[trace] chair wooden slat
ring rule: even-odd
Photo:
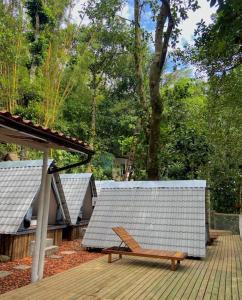
[[[102,250],[104,251],[102,252],[108,254],[108,262],[112,263],[111,255],[114,254],[119,254],[119,259],[121,259],[123,254],[124,255],[129,255],[146,257],[155,258],[166,259],[170,259],[171,261],[171,266],[172,270],[176,270],[177,265],[180,264],[180,261],[186,258],[187,254],[182,252],[171,251],[161,250],[146,249],[142,248],[136,240],[122,227],[114,227],[113,230],[128,247],[128,249],[118,247],[114,247]]]
[[[135,251],[141,248],[137,241],[122,227],[115,227],[111,229],[120,237],[120,238],[130,249],[131,251]]]

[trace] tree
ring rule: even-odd
[[[210,156],[211,149],[207,139],[207,135],[205,123],[206,99],[204,96],[204,83],[198,80],[182,77],[170,83],[168,82],[162,87],[162,96],[164,100],[164,117],[165,121],[162,126],[161,131],[161,138],[163,146],[160,154],[162,166],[161,171],[162,177],[173,179],[195,179],[200,178],[204,175]]]
[[[121,6],[122,2],[118,0],[110,1],[98,1],[89,0],[84,11],[89,18],[91,22],[89,33],[92,37],[88,47],[92,58],[89,68],[91,76],[90,87],[92,91],[92,109],[91,128],[90,143],[93,147],[96,141],[97,124],[97,112],[98,100],[108,84],[111,86],[115,85],[115,79],[114,68],[117,73],[115,66],[118,62],[121,56],[126,55],[127,49],[129,46],[129,38],[130,32],[123,19],[115,17]]]
[[[242,23],[241,14],[241,4],[235,0],[228,1],[222,0],[217,1],[210,1],[210,5],[218,4],[217,12],[213,18],[213,23],[208,26],[202,21],[195,32],[196,36],[194,47],[188,48],[187,55],[188,59],[197,65],[201,71],[205,71],[208,77],[207,132],[208,142],[213,150],[210,155],[210,163],[207,169],[208,178],[211,189],[211,200],[213,208],[221,212],[236,212],[236,204],[238,196],[237,190],[240,183],[241,154],[241,92],[241,61],[242,63],[241,38]]]
[[[202,20],[195,32],[196,39],[194,47],[189,48],[188,54],[188,58],[201,67],[201,69],[205,70],[209,76],[225,74],[230,72],[233,69],[242,64],[242,59],[242,6],[240,1],[234,0],[230,1],[219,1],[220,4],[217,12],[213,19],[214,21],[210,25],[206,26],[204,21]],[[216,1],[211,1],[212,5]]]
[[[211,197],[213,208],[221,212],[236,212],[236,204],[238,201],[238,188],[240,184],[240,180],[242,160],[242,125],[241,121],[242,115],[241,104],[242,84],[241,77],[242,79],[241,67],[237,67],[228,74],[219,77],[215,76],[210,79],[210,88],[208,92],[208,110],[207,114],[208,124],[208,140],[213,150],[210,156],[210,164],[208,170],[209,176],[209,180],[212,190]]]
[[[77,41],[79,30],[77,26],[70,24],[69,20],[66,16],[66,12],[70,5],[70,1],[34,1],[30,0],[25,3],[32,27],[28,34],[30,43],[31,60],[30,63],[30,79],[32,87],[34,87],[36,92],[33,100],[31,104],[39,116],[38,122],[46,126],[53,127],[65,101],[72,90],[78,82],[78,76],[80,67],[83,61],[82,59],[85,54],[85,47],[82,53],[77,54],[79,45]],[[75,61],[70,61],[75,54]],[[35,101],[37,97],[40,101]]]
[[[159,171],[160,162],[159,161],[159,154],[161,146],[160,139],[160,128],[163,118],[164,102],[161,97],[160,90],[161,76],[164,70],[164,66],[166,61],[169,44],[175,45],[176,43],[179,32],[179,25],[181,21],[187,18],[187,13],[189,9],[196,10],[198,6],[197,0],[187,2],[185,1],[177,1],[164,0],[160,1],[150,1],[150,7],[153,13],[153,17],[155,21],[155,42],[154,40],[155,52],[150,67],[149,78],[150,100],[151,108],[150,131],[148,156],[147,167],[148,179],[159,179],[160,176]]]
[[[20,104],[24,87],[26,83],[26,78],[28,75],[26,65],[28,59],[27,44],[23,31],[25,23],[23,16],[23,9],[22,4],[18,1],[14,1],[6,4],[0,3],[0,109],[6,109],[11,112],[13,112],[17,105]]]
[[[146,59],[145,54],[146,49],[146,44],[142,37],[144,33],[141,28],[141,5],[139,0],[134,0],[134,29],[135,33],[134,48],[135,72],[136,70],[136,87],[142,112],[141,115],[141,125],[138,126],[143,128],[144,133],[148,136],[149,132],[148,126],[149,114],[149,109],[147,101],[147,95],[145,83],[145,78],[144,71]]]

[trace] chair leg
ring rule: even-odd
[[[176,269],[176,261],[172,259],[171,262],[171,268],[174,272]]]
[[[112,256],[110,252],[108,255],[108,263],[111,263],[112,261]]]

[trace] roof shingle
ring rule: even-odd
[[[41,179],[41,175],[42,167],[39,165],[40,161],[37,161],[35,167],[28,166],[28,163],[24,162],[23,164],[21,161],[21,166],[14,168],[14,162],[0,162],[0,167],[0,233],[5,234],[12,234],[17,232],[25,215],[38,191],[40,186]]]
[[[64,174],[60,175],[61,180],[66,200],[72,224],[76,224],[78,216],[84,200],[87,190],[88,187],[91,181],[93,181],[92,177],[92,173],[82,173],[80,174]]]
[[[120,242],[119,238],[114,234],[111,227],[122,226],[130,232],[144,248],[179,251],[186,252],[191,256],[204,257],[206,252],[205,243],[206,243],[205,216],[205,190],[206,182],[198,182],[197,187],[195,182],[177,182],[173,184],[167,180],[166,184],[160,182],[152,183],[147,181],[140,183],[132,183],[133,187],[125,188],[127,182],[108,182],[106,186],[101,185],[101,190],[98,197],[98,200],[83,240],[83,245],[87,247],[104,248],[114,246],[118,246]]]
[[[17,232],[30,206],[37,195],[40,188],[43,162],[42,160],[32,160],[30,161],[12,161],[0,162],[0,234],[13,234]],[[70,223],[70,219],[60,181],[58,174],[54,174],[52,178],[55,182],[60,196],[60,200],[64,210],[66,221]],[[47,165],[51,164],[52,160],[49,160]]]

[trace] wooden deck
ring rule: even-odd
[[[242,299],[242,239],[238,236],[228,235],[230,236],[220,236],[213,246],[208,246],[207,257],[205,260],[198,260],[186,259],[175,272],[170,270],[170,262],[162,260],[126,257],[111,264],[107,264],[107,256],[89,262],[67,271],[45,279],[40,282],[18,289],[0,296],[0,300],[9,299],[15,299],[48,300],[55,299],[62,300],[67,299],[72,300],[81,299],[85,300],[92,299],[146,299],[211,299]]]

